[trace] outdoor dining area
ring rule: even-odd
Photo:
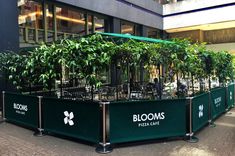
[[[90,142],[97,146],[96,151],[100,153],[110,153],[115,144],[173,137],[181,137],[189,142],[197,142],[198,138],[193,135],[207,125],[213,125],[213,121],[234,106],[234,68],[231,54],[225,51],[216,52],[207,50],[204,43],[192,43],[186,39],[175,39],[170,41],[134,36],[126,34],[99,33],[77,39],[66,39],[50,45],[43,44],[27,54],[1,53],[1,70],[4,74],[5,80],[15,86],[15,91],[10,91],[6,88],[2,95],[4,120],[34,129],[38,137],[44,134],[57,134]]]

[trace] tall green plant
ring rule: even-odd
[[[23,89],[27,84],[29,79],[26,76],[25,78],[22,71],[26,70],[25,69],[26,64],[28,60],[26,55],[20,55],[12,52],[9,52],[5,53],[0,53],[0,71],[4,73],[8,80],[9,79],[15,87],[19,90]]]
[[[228,81],[233,79],[234,73],[233,69],[234,69],[232,61],[232,57],[228,52],[224,51],[220,51],[220,52],[215,53],[215,75],[219,78],[220,84],[221,82],[224,86],[227,81],[228,83]]]

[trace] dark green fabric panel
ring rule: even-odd
[[[109,105],[110,123],[110,143],[119,143],[123,142],[136,141],[161,138],[165,137],[182,136],[186,134],[186,99],[180,99],[178,100],[173,100],[151,101],[141,101],[119,102],[114,102]]]
[[[38,128],[38,98],[34,96],[23,95],[19,94],[11,93],[5,93],[5,118],[9,121],[11,121],[17,123],[21,125],[28,126],[34,128]]]
[[[90,101],[89,102],[83,101],[74,101],[57,99],[49,98],[43,98],[43,126],[45,130],[46,131],[64,135],[92,142],[97,143],[100,141],[100,125],[101,119],[100,108],[99,103]]]
[[[228,87],[227,92],[227,97],[226,101],[227,107],[228,109],[232,107],[234,104],[234,84],[230,84]]]
[[[225,98],[226,88],[224,87],[222,88],[213,89],[211,92],[211,115],[212,119],[215,119],[216,118],[224,112],[225,112]]]
[[[192,128],[193,132],[195,132],[207,124],[209,119],[209,93],[204,93],[204,94],[194,97],[192,101]]]

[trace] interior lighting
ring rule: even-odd
[[[187,27],[185,27],[170,29],[165,30],[169,33],[180,32],[185,31],[200,30],[206,31],[213,30],[224,29],[231,28],[235,28],[235,21],[227,21],[225,22],[215,23],[200,25],[193,26]]]
[[[125,28],[121,30],[122,33],[126,33],[134,31],[133,30],[133,28]]]
[[[32,17],[39,15],[42,16],[43,13],[40,11],[41,12],[37,11],[39,12],[33,12],[26,15],[20,15],[19,18],[19,24],[21,24],[25,22],[26,20],[26,18],[30,17],[32,19],[36,19]],[[81,24],[85,25],[85,21],[83,20],[72,18],[59,15],[56,15],[56,18],[62,20],[68,21]],[[100,24],[96,23],[95,26],[98,27],[103,27],[103,24]],[[47,13],[47,17],[53,17],[53,15],[49,13]],[[92,25],[92,22],[88,22],[88,25]]]

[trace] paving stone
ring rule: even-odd
[[[226,113],[216,120],[214,124],[218,125],[214,128],[207,126],[197,133],[196,132],[196,137],[200,138],[198,143],[189,143],[182,140],[178,139],[167,141],[158,141],[151,143],[141,143],[133,145],[132,144],[125,146],[115,146],[114,151],[106,156],[144,156],[142,155],[150,156],[191,156],[235,156],[235,109],[231,109],[230,113]],[[61,138],[47,135],[42,137],[37,137],[33,136],[33,131],[5,122],[0,124],[0,156],[93,156],[100,155],[95,152],[95,147],[90,145],[85,145],[78,141],[73,141],[66,139]]]

